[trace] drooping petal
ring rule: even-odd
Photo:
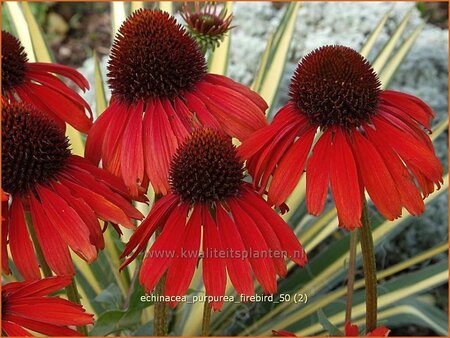
[[[76,92],[70,88],[65,85],[63,81],[56,77],[50,74],[32,71],[28,71],[27,74],[30,79],[52,89],[60,94],[65,96],[70,99],[74,103],[85,108],[90,114],[90,120],[92,120],[92,111],[88,103]]]
[[[239,255],[244,257],[225,257],[226,266],[230,280],[237,292],[237,293],[245,295],[254,295],[254,287],[252,277],[252,269],[247,257],[244,256],[246,249],[235,223],[231,219],[223,208],[220,203],[216,203],[216,207],[217,223],[219,230],[223,248],[229,252],[234,252],[239,253]]]
[[[149,214],[139,226],[135,232],[134,232],[120,257],[123,258],[127,256],[134,251],[134,253],[121,265],[120,270],[121,270],[133,260],[141,251],[145,249],[150,238],[158,227],[162,226],[165,222],[168,215],[172,212],[174,207],[179,203],[179,198],[175,195],[170,193],[163,197],[154,205]]]
[[[43,252],[44,257],[50,268],[58,275],[72,275],[75,273],[73,265],[67,245],[63,241],[60,235],[49,226],[49,221],[46,216],[42,206],[32,194],[29,194],[29,200],[32,220],[36,235]]]
[[[307,131],[298,137],[299,138],[284,155],[277,168],[274,173],[273,178],[268,193],[268,198],[269,204],[277,206],[277,207],[284,203],[288,197],[292,192],[298,183],[303,173],[307,158],[313,142],[316,131],[316,127],[312,127]]]
[[[228,199],[228,204],[242,239],[249,253],[249,260],[257,280],[261,285],[265,293],[271,294],[276,292],[277,288],[276,279],[276,271],[273,261],[269,258],[267,256],[269,249],[263,236],[253,220],[247,215],[245,211],[241,209],[240,203],[233,199]]]
[[[342,130],[336,129],[330,154],[330,178],[332,194],[336,207],[340,226],[348,229],[352,229],[361,226],[361,217],[363,190],[360,186],[357,168],[353,153],[346,136]]]
[[[9,241],[11,253],[15,265],[22,276],[27,280],[40,279],[41,277],[39,266],[34,249],[33,245],[29,236],[25,219],[25,212],[20,198],[17,197],[13,199],[11,207],[11,221],[9,235]]]
[[[85,90],[90,88],[89,83],[85,77],[80,73],[74,69],[70,67],[64,65],[49,63],[33,62],[35,63],[28,63],[27,66],[30,71],[39,72],[48,72],[57,74],[65,77],[69,79],[75,83],[80,89]]]
[[[365,187],[374,204],[385,218],[389,220],[393,220],[401,215],[401,198],[396,188],[396,185],[390,173],[378,151],[369,140],[363,136],[358,132],[353,132],[353,140],[354,152],[358,167]]]
[[[287,273],[284,254],[280,241],[269,222],[265,217],[260,214],[258,210],[253,207],[250,203],[246,203],[245,197],[240,200],[245,209],[245,211],[254,221],[256,225],[260,231],[272,253],[270,257],[273,261],[277,274],[281,277],[285,277]]]
[[[84,107],[81,107],[65,96],[59,94],[52,89],[48,87],[30,82],[27,86],[41,101],[47,108],[45,111],[50,110],[57,116],[71,125],[76,129],[87,134],[93,122],[86,116]],[[61,107],[65,107],[62,110]]]
[[[80,186],[88,186],[91,191],[102,196],[115,205],[121,209],[128,217],[136,219],[142,219],[143,217],[142,213],[132,206],[132,204],[125,198],[121,195],[112,191],[108,186],[99,181],[92,175],[88,172],[81,170],[77,167],[73,166],[74,167],[68,168],[63,172],[62,171],[61,176]]]
[[[1,323],[2,329],[6,334],[7,336],[18,337],[28,336],[32,337],[33,335],[24,329],[20,326],[10,321],[6,320],[3,319]]]
[[[105,132],[108,128],[114,115],[122,113],[121,108],[119,105],[111,103],[105,111],[98,117],[93,125],[90,130],[86,140],[85,151],[85,158],[92,162],[94,165],[98,165],[103,156],[102,151],[103,143]]]
[[[76,197],[83,198],[84,201],[88,203],[98,216],[100,218],[106,221],[110,221],[114,223],[120,224],[125,227],[129,228],[133,228],[135,227],[123,210],[118,206],[108,200],[103,196],[93,191],[71,181],[62,177],[61,176],[60,182],[71,190],[72,195]]]
[[[156,193],[165,195],[169,190],[168,177],[170,161],[178,145],[177,137],[172,129],[167,115],[159,99],[151,103],[147,103],[147,109],[144,118],[143,132],[144,154],[152,154],[152,156],[145,156],[145,166],[147,175]]]
[[[78,336],[81,334],[77,331],[66,327],[61,327],[63,326],[49,324],[29,319],[13,314],[8,314],[8,320],[13,322],[30,330],[44,334],[50,336],[58,336],[62,337],[67,336]]]
[[[404,114],[408,115],[419,123],[426,128],[430,130],[430,121],[435,115],[429,106],[417,97],[404,93],[396,91],[390,90],[384,90],[381,95],[381,100],[386,104],[399,108]]]
[[[102,155],[102,166],[111,173],[117,176],[120,176],[121,170],[121,155],[123,139],[123,134],[125,129],[128,124],[131,111],[135,108],[131,108],[123,103],[119,103],[118,101],[114,100],[111,106],[116,105],[118,106],[113,110],[114,112],[109,118],[109,123],[106,129],[103,130]]]
[[[262,197],[258,195],[247,186],[246,188],[246,193],[242,199],[246,204],[250,205],[262,215],[269,223],[276,234],[284,251],[285,249],[288,257],[300,266],[304,266],[307,262],[307,257],[303,248],[292,229],[288,225],[267,203]]]
[[[211,307],[216,311],[220,310],[223,304],[222,296],[225,294],[226,280],[226,271],[225,260],[221,257],[219,253],[224,252],[221,242],[221,238],[216,224],[210,214],[207,205],[202,205],[203,230],[203,244],[204,256],[202,261],[203,279],[207,296],[214,296],[218,301],[215,300],[210,302]]]
[[[69,189],[61,184],[53,183],[52,187],[75,211],[80,217],[89,229],[89,238],[91,243],[95,246],[98,251],[104,248],[104,243],[103,234],[101,230],[101,227],[96,216],[94,212],[88,204],[81,198],[76,198],[71,194]]]
[[[41,297],[45,296],[53,292],[55,292],[65,287],[70,284],[72,280],[72,276],[65,275],[67,276],[61,275],[63,276],[55,276],[37,280],[20,282],[14,282],[6,284],[2,287],[2,291],[12,296],[16,299],[30,297],[30,296]]]
[[[388,139],[392,147],[407,165],[408,166],[411,164],[420,169],[425,176],[430,180],[436,183],[438,183],[442,181],[443,168],[433,150],[427,147],[410,135],[396,128],[379,118],[374,118],[373,122],[377,130],[379,136]]]
[[[210,127],[216,129],[220,129],[220,124],[207,108],[203,102],[194,95],[190,93],[185,94],[186,103],[187,107],[194,113],[194,118],[198,119],[201,124],[206,127]]]
[[[330,153],[332,145],[332,134],[330,130],[326,130],[314,146],[311,157],[308,161],[306,171],[306,205],[309,213],[316,216],[320,214],[324,207],[326,196],[328,191],[330,172]]]
[[[172,209],[172,213],[165,224],[162,232],[150,249],[143,261],[139,276],[140,283],[144,286],[146,292],[152,291],[174,258],[174,256],[180,243],[186,222],[187,213],[189,209],[189,205],[185,204],[181,204],[177,208]]]
[[[369,127],[365,128],[369,140],[377,149],[380,155],[382,156],[387,167],[390,172],[399,192],[403,204],[412,215],[420,215],[424,210],[424,203],[419,191],[407,169],[396,153],[392,149],[388,143],[382,138],[377,135],[376,131]]]
[[[199,258],[199,253],[201,234],[202,219],[201,216],[201,208],[195,207],[184,230],[182,241],[176,256],[173,261],[168,270],[164,292],[165,295],[170,296],[181,296],[185,294],[189,286],[195,271],[196,265]],[[173,307],[175,307],[177,303],[173,302],[169,304]]]
[[[97,251],[94,245],[91,244],[89,236],[90,234],[88,227],[74,209],[68,205],[66,201],[53,191],[42,186],[38,186],[37,191],[43,207],[48,219],[48,225],[53,224],[53,231],[59,232],[61,237],[72,249],[72,250],[89,263],[93,262],[97,256]]]
[[[142,133],[142,123],[143,125],[142,116],[144,107],[144,103],[141,101],[129,110],[130,117],[128,123],[125,128],[122,139],[121,160],[121,164],[120,164],[123,181],[128,187],[132,196],[137,196],[139,192],[137,187],[142,184],[144,176],[144,159]]]
[[[264,99],[258,94],[254,91],[250,89],[246,86],[235,81],[225,76],[217,74],[208,74],[203,78],[208,82],[226,87],[238,92],[244,96],[250,99],[255,104],[264,112],[268,107],[268,106]]]

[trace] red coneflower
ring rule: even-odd
[[[89,88],[89,84],[85,78],[77,71],[67,66],[48,63],[42,63],[38,62],[32,63],[28,62],[27,55],[19,40],[8,32],[2,31],[2,54],[1,58],[2,66],[2,97],[10,102],[26,102],[35,106],[46,113],[58,122],[61,127],[65,129],[65,121],[76,129],[84,133],[88,132],[92,124],[92,112],[87,102],[78,94],[63,83],[55,74],[69,79],[83,91]],[[89,117],[85,115],[88,110]]]
[[[217,3],[207,3],[201,4],[195,1],[193,8],[187,4],[183,5],[181,15],[185,22],[189,31],[201,46],[203,52],[205,52],[209,49],[213,50],[220,45],[228,31],[234,27],[230,27],[233,16],[231,14],[227,16],[227,11],[225,7],[218,12]]]
[[[271,125],[258,131],[242,144],[238,152],[243,159],[248,159],[247,165],[257,187],[263,192],[268,186],[268,200],[271,205],[280,206],[292,192],[306,167],[306,205],[310,214],[317,215],[323,210],[329,184],[334,198],[340,225],[350,229],[360,226],[363,195],[364,188],[384,218],[391,220],[400,217],[402,205],[414,216],[424,211],[423,198],[434,192],[434,183],[439,187],[442,180],[443,169],[435,155],[432,144],[422,127],[429,130],[433,112],[424,102],[414,96],[390,90],[381,90],[378,78],[369,63],[360,54],[349,48],[341,46],[325,46],[311,52],[299,63],[290,87],[290,101],[278,112]],[[313,141],[318,127],[322,133],[313,147]]]
[[[286,276],[285,255],[303,267],[307,259],[302,247],[292,230],[266,202],[252,189],[251,185],[243,181],[243,166],[229,137],[216,130],[208,129],[197,129],[178,149],[171,163],[170,170],[171,192],[158,201],[148,216],[138,228],[131,238],[121,257],[131,256],[123,263],[122,268],[131,262],[146,246],[150,237],[158,227],[162,227],[162,232],[147,254],[140,272],[140,281],[144,286],[146,291],[151,291],[163,274],[167,271],[167,276],[164,295],[173,297],[184,295],[190,284],[199,256],[200,245],[203,249],[203,279],[207,295],[213,297],[211,304],[215,310],[220,310],[223,301],[219,298],[224,296],[227,272],[234,287],[239,294],[250,295],[254,293],[252,271],[265,293],[275,293],[277,289],[276,275]],[[203,244],[200,243],[203,225]],[[174,307],[177,302],[169,302]]]
[[[263,99],[246,87],[220,75],[207,74],[205,60],[197,44],[174,18],[162,11],[142,9],[133,13],[121,27],[113,45],[109,65],[108,81],[112,91],[112,97],[110,105],[94,124],[88,136],[86,147],[86,156],[97,164],[102,160],[103,167],[116,175],[123,177],[124,181],[134,195],[138,192],[137,184],[141,184],[149,179],[156,193],[165,194],[170,190],[167,178],[171,158],[178,146],[193,129],[200,125],[223,129],[228,134],[241,140],[248,138],[251,133],[267,124],[264,113],[267,106]]]
[[[33,336],[28,330],[40,333],[49,336],[80,336],[78,332],[67,326],[79,326],[93,323],[93,315],[85,312],[82,306],[73,303],[69,301],[56,296],[52,297],[48,294],[59,290],[70,284],[72,280],[70,276],[58,276],[35,281],[21,282],[13,282],[2,286],[2,318],[1,323],[2,335],[11,336]]]
[[[74,270],[68,247],[87,262],[92,262],[97,257],[97,253],[104,245],[101,227],[97,218],[122,225],[128,228],[135,228],[129,218],[140,219],[144,216],[131,205],[127,198],[126,188],[120,180],[107,172],[96,167],[83,158],[71,154],[68,141],[61,129],[48,117],[31,105],[21,104],[7,104],[2,107],[2,190],[9,194],[9,204],[3,205],[2,215],[7,217],[5,231],[2,235],[2,247],[6,247],[8,240],[12,258],[18,270],[25,279],[40,279],[40,272],[32,241],[30,240],[29,231],[35,234],[42,249],[43,255],[50,268],[58,275],[72,275]],[[32,225],[28,230],[26,219],[27,213],[31,213]]]

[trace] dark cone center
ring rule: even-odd
[[[370,121],[370,117],[376,113],[381,89],[379,79],[371,66],[365,58],[351,48],[340,46],[325,46],[315,50],[302,59],[297,68],[291,83],[290,92],[291,99],[308,117],[312,124],[316,124],[323,128],[334,126],[340,126],[346,128],[358,127],[361,123]]]
[[[21,45],[19,40],[8,32],[2,31],[2,40],[1,44],[2,52],[1,60],[2,64],[2,94],[23,83],[25,78],[27,67],[27,56],[22,45]]]
[[[178,149],[172,160],[170,171],[170,183],[173,191],[181,196],[182,200],[193,203],[202,202],[212,202],[218,200],[222,200],[238,194],[242,185],[243,175],[243,163],[238,159],[235,147],[233,145],[230,138],[217,131],[209,129],[201,129],[194,132],[189,139],[184,142]]]
[[[184,91],[191,90],[206,72],[206,63],[197,43],[173,17],[166,13],[158,10],[141,9],[133,13],[120,28],[111,50],[111,56],[108,67],[108,81],[114,96],[128,103],[155,98],[174,98]]]
[[[48,184],[64,168],[71,153],[69,149],[69,143],[62,130],[50,119],[30,105],[20,104],[7,105],[2,106],[2,189],[11,194],[23,194],[29,192],[37,184]]]

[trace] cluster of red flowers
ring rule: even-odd
[[[71,329],[61,327],[90,323],[93,319],[76,306],[61,299],[43,297],[67,284],[74,272],[69,249],[90,264],[104,246],[100,219],[120,232],[119,225],[135,229],[132,221],[145,218],[130,202],[146,202],[145,193],[150,183],[159,198],[149,214],[137,228],[122,254],[123,268],[145,250],[151,236],[160,228],[161,233],[147,253],[138,277],[147,292],[152,291],[161,277],[167,273],[164,295],[177,296],[186,294],[197,265],[198,255],[180,256],[180,252],[207,250],[250,252],[283,252],[281,256],[246,257],[241,258],[205,256],[202,261],[203,279],[207,296],[224,296],[227,274],[237,292],[244,295],[254,295],[253,275],[267,294],[277,292],[277,276],[284,277],[287,273],[285,257],[302,266],[307,263],[306,255],[295,234],[271,206],[282,208],[306,169],[306,204],[311,215],[321,214],[330,185],[341,226],[351,230],[359,226],[365,190],[382,215],[389,219],[399,218],[402,206],[416,216],[424,211],[423,199],[441,183],[442,169],[425,129],[429,130],[433,112],[423,101],[407,94],[381,90],[377,76],[366,60],[354,50],[340,46],[326,46],[313,51],[300,62],[292,80],[290,100],[269,125],[264,114],[268,106],[256,92],[224,76],[208,73],[205,59],[197,43],[174,18],[161,11],[142,9],[132,14],[118,31],[110,56],[108,79],[112,92],[110,105],[91,127],[92,114],[86,102],[53,74],[71,79],[82,91],[90,87],[81,74],[65,66],[29,62],[18,40],[8,33],[2,31],[2,270],[9,274],[8,248],[15,266],[26,282],[3,286],[3,330],[7,335],[25,334],[23,327],[46,334],[69,334]],[[69,141],[64,134],[66,122],[82,132],[87,132],[86,158],[71,155]],[[44,263],[55,274],[63,277],[39,281]],[[45,311],[35,312],[22,304],[46,305]],[[222,301],[210,303],[215,310],[220,310]],[[232,137],[243,142],[237,149],[232,143]],[[35,254],[38,250],[44,255],[42,263]],[[60,311],[69,316],[56,315]]]

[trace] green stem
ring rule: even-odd
[[[350,231],[349,258],[348,267],[347,286],[346,309],[345,317],[345,321],[351,322],[352,305],[353,301],[354,285],[355,280],[356,262],[357,235],[356,231]]]
[[[212,308],[208,302],[209,301],[205,301],[204,306],[203,312],[202,329],[202,336],[206,336],[205,337],[209,336],[209,329],[210,325],[211,313]]]
[[[81,305],[81,303],[75,279],[73,276],[72,280],[71,284],[70,284],[65,288],[68,300],[79,305]],[[77,326],[77,330],[83,335],[87,336],[88,335],[87,328],[86,326]]]
[[[51,277],[53,276],[52,272],[45,259],[43,253],[42,249],[38,240],[37,237],[32,221],[31,214],[28,212],[26,212],[26,221],[29,233],[31,237],[39,264],[42,269],[42,274],[43,272],[44,277]]]
[[[361,222],[362,222],[362,226],[359,231],[360,235],[361,247],[363,262],[363,268],[365,279],[366,309],[366,334],[372,331],[376,328],[377,322],[377,290],[376,267],[372,234],[368,214],[367,202],[364,199]]]

